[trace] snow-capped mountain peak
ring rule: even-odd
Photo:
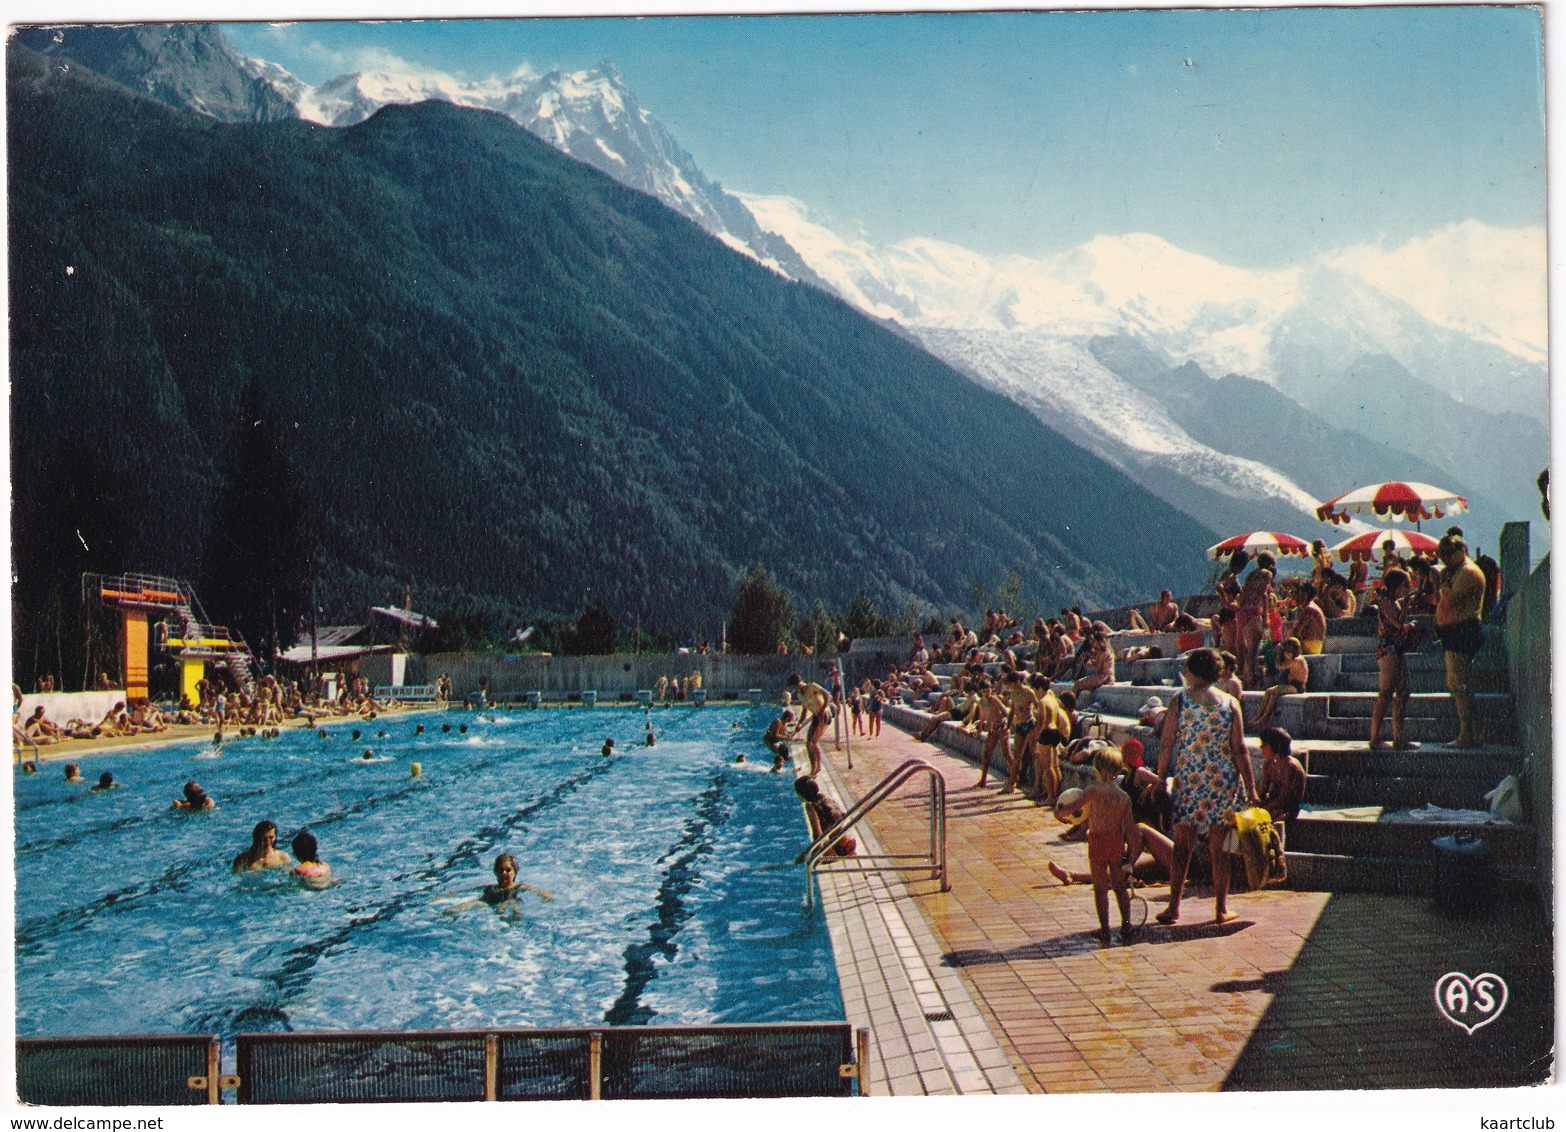
[[[342,75],[312,88],[279,66],[262,60],[248,60],[253,71],[296,107],[301,118],[336,127],[354,126],[385,105],[437,100],[501,112],[553,147],[631,187],[657,197],[727,244],[790,278],[820,282],[795,251],[784,242],[763,232],[745,207],[702,174],[694,160],[647,110],[639,105],[615,65],[607,59],[580,71],[554,70],[540,76],[524,64],[507,76],[470,81],[393,59],[377,59],[379,65]]]

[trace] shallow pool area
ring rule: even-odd
[[[107,769],[124,785],[104,793],[65,783],[58,760],[15,780],[17,1033],[23,1036],[297,1030],[423,1029],[833,1020],[845,1016],[822,911],[803,906],[803,870],[791,862],[808,838],[788,772],[773,775],[758,737],[774,712],[760,708],[636,709],[420,713],[314,730],[290,730],[277,740],[229,739],[214,759],[208,743],[79,754],[88,783]],[[314,832],[338,883],[313,891],[279,869],[236,876],[229,867],[261,818],[276,821],[282,848],[301,826]],[[527,893],[516,915],[482,905],[448,915],[443,909],[478,895],[501,851],[518,858],[521,881],[552,893],[549,902]],[[196,779],[219,804],[215,811],[186,814],[168,808],[187,779]],[[655,748],[642,744],[648,717],[659,739]],[[620,753],[599,755],[606,736]]]

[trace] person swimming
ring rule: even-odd
[[[372,749],[366,748],[361,756],[361,761],[373,761],[375,756]]]
[[[96,785],[91,788],[94,792],[103,792],[117,788],[120,784],[115,782],[112,773],[105,771],[100,777]]]
[[[645,738],[645,745],[649,747],[655,746],[657,741],[655,733],[649,729],[646,733]]]
[[[459,724],[459,733],[466,734],[468,730],[468,727],[466,723]]]
[[[416,726],[414,733],[416,736],[424,733],[425,728],[424,724],[421,723]]]
[[[253,829],[251,846],[234,858],[232,870],[238,872],[254,869],[285,867],[293,863],[292,858],[285,852],[276,847],[277,826],[271,820],[262,820]]]
[[[189,812],[208,810],[216,808],[216,804],[198,783],[192,780],[184,784],[182,797],[174,800],[171,809]]]
[[[553,900],[552,893],[517,881],[518,863],[516,858],[507,852],[497,855],[493,867],[496,883],[484,887],[479,897],[459,903],[443,910],[443,914],[452,914],[483,905],[499,908],[510,907],[515,909],[522,892],[534,892],[547,902]]]
[[[317,884],[328,881],[332,878],[332,867],[320,859],[317,840],[313,834],[306,829],[302,829],[292,839],[291,846],[298,863],[290,874],[299,877],[308,884],[313,882]]]
[[[79,764],[72,762],[64,765],[64,779],[67,783],[78,784],[86,781],[80,773]]]
[[[614,754],[614,739],[611,737],[605,739],[600,751],[601,755],[606,757]]]

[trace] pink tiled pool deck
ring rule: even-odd
[[[1048,1092],[1504,1087],[1542,1083],[1553,1075],[1553,946],[1550,921],[1537,900],[1511,900],[1481,917],[1452,918],[1423,897],[1272,890],[1231,896],[1237,921],[1215,925],[1209,888],[1188,886],[1180,924],[1165,928],[1151,919],[1167,902],[1167,885],[1143,889],[1151,906],[1147,926],[1131,944],[1099,942],[1090,885],[1062,886],[1046,869],[1051,860],[1070,870],[1086,870],[1085,846],[1059,841],[1064,829],[1051,812],[1018,794],[1001,796],[996,782],[979,791],[976,766],[888,726],[878,739],[853,742],[854,768],[827,744],[832,773],[844,794],[857,799],[906,758],[926,758],[947,780],[950,893],[928,879],[904,879],[906,898],[924,921],[930,967],[955,970],[1026,1090]],[[1509,985],[1509,1002],[1492,1023],[1469,1033],[1446,1020],[1435,1007],[1434,984],[1447,971],[1497,974]],[[928,843],[924,792],[913,787],[873,811],[868,821],[888,853],[917,853]]]

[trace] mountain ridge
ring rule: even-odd
[[[1199,580],[1209,531],[840,300],[762,268],[656,201],[564,157],[500,114],[432,102],[385,108],[358,126],[333,131],[297,119],[264,125],[218,125],[46,64],[15,45],[8,58],[14,246],[12,276],[14,413],[29,443],[13,443],[19,611],[48,607],[47,582],[90,569],[196,573],[193,543],[140,520],[149,500],[178,499],[179,529],[200,531],[223,466],[221,448],[246,381],[263,379],[330,547],[322,601],[347,610],[410,581],[419,592],[516,615],[572,614],[592,600],[656,628],[717,631],[739,567],[763,562],[800,598],[845,603],[861,585],[888,607],[926,612],[963,608],[976,581],[993,586],[1019,568],[1040,600],[1112,604]]]

